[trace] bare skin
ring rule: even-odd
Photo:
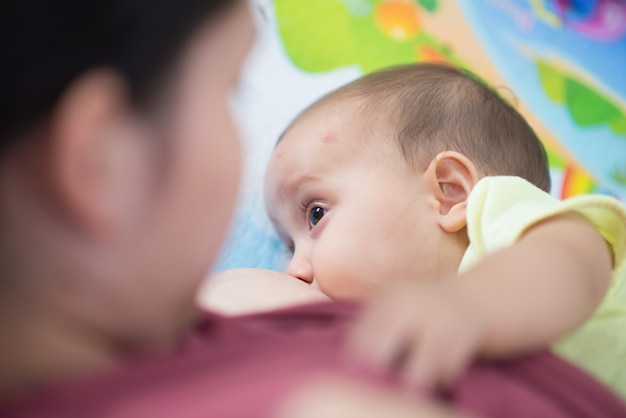
[[[71,82],[43,126],[33,126],[11,151],[0,157],[1,275],[0,310],[0,401],[29,393],[32,389],[83,376],[95,375],[125,364],[133,354],[167,349],[190,329],[197,313],[196,292],[221,247],[235,203],[241,160],[235,127],[230,118],[228,96],[255,34],[247,2],[241,1],[219,20],[199,29],[182,54],[165,101],[157,106],[164,113],[156,116],[134,106],[123,78],[112,69],[93,68]],[[364,404],[354,397],[353,383],[347,382],[343,392],[329,393],[311,389],[309,398],[330,406],[340,402],[345,413],[360,416]],[[383,416],[393,415],[395,394],[381,393],[372,387],[366,391]],[[305,402],[282,416],[320,416],[320,410],[308,409]],[[412,402],[405,411],[422,409]],[[290,277],[291,288],[302,291]]]
[[[347,351],[375,368],[389,369],[400,354],[404,356],[403,373],[408,385],[427,387],[452,384],[474,357],[495,358],[508,358],[542,348],[559,339],[582,324],[598,305],[604,296],[610,276],[611,261],[604,242],[595,229],[574,214],[549,220],[528,232],[517,245],[492,255],[467,273],[430,283],[411,281],[397,282],[382,290],[382,296],[372,300],[368,310],[355,329]],[[567,296],[562,295],[564,287],[568,289]]]
[[[475,357],[506,358],[545,347],[577,328],[590,316],[603,299],[611,279],[612,259],[602,236],[589,222],[575,214],[556,216],[533,226],[514,246],[488,256],[468,272],[457,274],[462,256],[468,245],[466,210],[468,198],[474,186],[483,175],[467,157],[453,150],[440,153],[422,170],[411,170],[399,151],[380,138],[388,131],[356,123],[358,108],[352,101],[341,101],[316,108],[299,119],[287,130],[268,165],[266,180],[266,206],[280,236],[295,252],[286,272],[318,288],[333,298],[373,300],[348,345],[349,354],[374,368],[389,369],[402,357],[405,377],[409,385],[430,387],[451,384]]]
[[[117,366],[132,352],[160,350],[173,344],[188,330],[196,316],[195,294],[220,247],[235,203],[241,161],[237,136],[229,112],[228,96],[255,34],[247,3],[241,1],[218,22],[200,28],[182,53],[165,101],[156,106],[169,117],[158,117],[132,103],[123,78],[113,70],[95,67],[72,81],[49,116],[49,123],[31,128],[25,139],[0,159],[0,213],[2,217],[3,289],[0,295],[0,339],[0,398],[13,396],[49,382],[95,373]]]
[[[212,274],[208,279],[206,283],[201,289],[198,296],[198,303],[205,308],[226,315],[236,315],[273,310],[302,304],[329,301],[329,297],[317,289],[302,281],[294,280],[292,276],[280,272],[260,269],[234,269]]]
[[[347,380],[331,376],[318,379],[295,393],[289,401],[277,413],[276,418],[374,418],[384,417],[405,418],[471,418],[466,414],[424,399],[415,399],[415,396],[401,396],[374,389],[370,387]]]

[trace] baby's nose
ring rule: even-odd
[[[314,274],[313,270],[312,265],[307,257],[298,254],[294,254],[292,258],[287,267],[287,274],[303,281],[309,284],[313,282]]]

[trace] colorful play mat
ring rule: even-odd
[[[275,252],[280,247],[262,215],[261,178],[264,164],[276,138],[297,112],[327,91],[358,76],[386,66],[418,61],[444,62],[469,69],[491,84],[519,109],[536,131],[548,149],[555,197],[565,198],[581,193],[606,193],[626,201],[626,0],[275,0],[270,2],[257,0],[266,15],[260,19],[261,40],[243,77],[242,90],[239,94],[240,119],[248,156],[248,166],[240,210],[233,231],[230,250],[226,252],[221,268],[252,266],[275,268],[280,264]]]

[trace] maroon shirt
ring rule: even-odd
[[[0,406],[0,417],[214,417],[223,418],[270,417],[277,406],[300,384],[321,373],[332,372],[370,380],[377,384],[390,385],[389,379],[369,377],[357,373],[341,360],[342,340],[359,307],[346,303],[325,303],[292,308],[265,314],[228,318],[209,313],[189,337],[169,353],[132,359],[118,371],[41,390],[13,403]],[[587,375],[549,353],[543,353],[520,360],[503,363],[475,364],[446,398],[463,409],[488,417],[626,417],[626,408],[616,396]]]

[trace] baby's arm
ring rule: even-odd
[[[371,365],[387,368],[403,360],[401,367],[409,383],[427,386],[450,383],[475,356],[506,357],[544,347],[579,326],[599,305],[609,286],[612,266],[611,255],[603,238],[592,225],[579,215],[565,214],[550,218],[532,227],[512,246],[487,257],[472,269],[456,277],[424,283],[406,281],[391,285],[384,296],[373,301],[354,333],[349,345],[353,355]]]
[[[487,258],[468,273],[458,277],[459,285],[465,288],[468,300],[478,308],[485,319],[486,331],[480,350],[481,354],[492,356],[505,356],[542,347],[565,335],[583,323],[593,312],[604,298],[610,283],[612,271],[612,256],[606,243],[597,230],[582,216],[575,214],[564,214],[546,220],[536,225],[526,232],[516,244]]]
[[[283,273],[261,269],[235,269],[216,273],[210,276],[200,291],[198,297],[198,302],[201,307],[227,315],[234,315],[265,311],[301,304],[329,300],[329,298],[316,288]]]

